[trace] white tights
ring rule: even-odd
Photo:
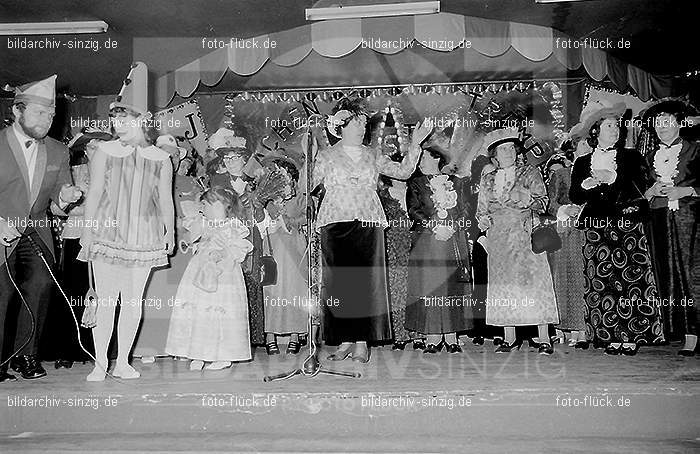
[[[115,376],[119,370],[121,374],[130,375],[123,378],[135,378],[139,375],[128,365],[128,358],[140,323],[142,312],[142,300],[146,283],[150,274],[151,268],[132,268],[100,262],[92,262],[95,280],[95,288],[99,301],[98,309],[96,315],[96,325],[92,330],[97,363],[94,371],[104,379],[104,373],[108,367],[107,352],[113,332],[114,319],[117,300],[121,294],[120,302],[121,306],[117,325],[118,349]]]

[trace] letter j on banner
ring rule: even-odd
[[[160,134],[170,134],[176,137],[180,136],[188,139],[197,151],[202,155],[207,148],[207,135],[205,125],[198,105],[196,100],[191,100],[175,106],[158,112],[154,115],[155,123],[158,127]]]

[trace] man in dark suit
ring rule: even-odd
[[[71,184],[68,150],[62,143],[47,137],[55,112],[55,75],[41,81],[16,88],[13,109],[14,123],[0,131],[0,245],[4,250],[0,255],[0,353],[15,354],[13,358],[0,357],[0,382],[16,380],[14,376],[7,373],[7,362],[26,379],[40,378],[46,375],[37,357],[38,346],[52,289],[53,281],[41,258],[34,248],[40,248],[49,266],[53,267],[55,260],[52,233],[47,211],[51,206],[57,212],[70,203],[78,200],[83,193]],[[8,319],[8,309],[20,303],[22,296],[31,310],[33,317],[22,307],[9,311],[13,316]],[[5,335],[14,332],[14,337]],[[6,339],[10,345],[2,344]]]

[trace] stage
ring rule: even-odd
[[[37,381],[20,380],[0,386],[0,452],[127,451],[172,452],[176,451],[309,452],[341,451],[406,452],[697,452],[700,448],[700,371],[698,359],[676,356],[677,345],[643,348],[636,357],[607,357],[599,350],[584,351],[557,345],[555,354],[548,358],[527,347],[509,354],[495,354],[489,341],[483,346],[465,345],[464,353],[428,355],[413,350],[393,351],[388,347],[373,349],[371,361],[364,365],[347,360],[338,363],[325,360],[328,348],[320,354],[325,367],[362,373],[361,379],[322,376],[264,383],[261,378],[296,367],[304,356],[269,357],[259,348],[253,361],[222,371],[190,372],[187,363],[160,357],[153,365],[133,361],[143,378],[124,382],[87,383],[84,379],[93,365],[77,363],[72,369],[55,370],[52,363],[43,363],[50,375]]]

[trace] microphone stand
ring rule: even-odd
[[[323,367],[318,358],[318,349],[316,344],[316,340],[318,329],[313,323],[311,304],[314,301],[311,289],[313,284],[313,262],[311,250],[314,242],[313,208],[311,195],[312,167],[311,162],[313,157],[312,152],[313,138],[310,130],[307,130],[308,143],[305,150],[306,182],[306,223],[308,247],[307,258],[307,276],[308,282],[307,289],[308,315],[307,324],[308,346],[309,352],[301,367],[293,370],[275,375],[268,375],[263,378],[263,382],[268,382],[288,379],[298,375],[302,375],[308,377],[314,377],[321,374],[354,378],[360,378],[362,374],[355,372],[347,372],[330,370]]]

